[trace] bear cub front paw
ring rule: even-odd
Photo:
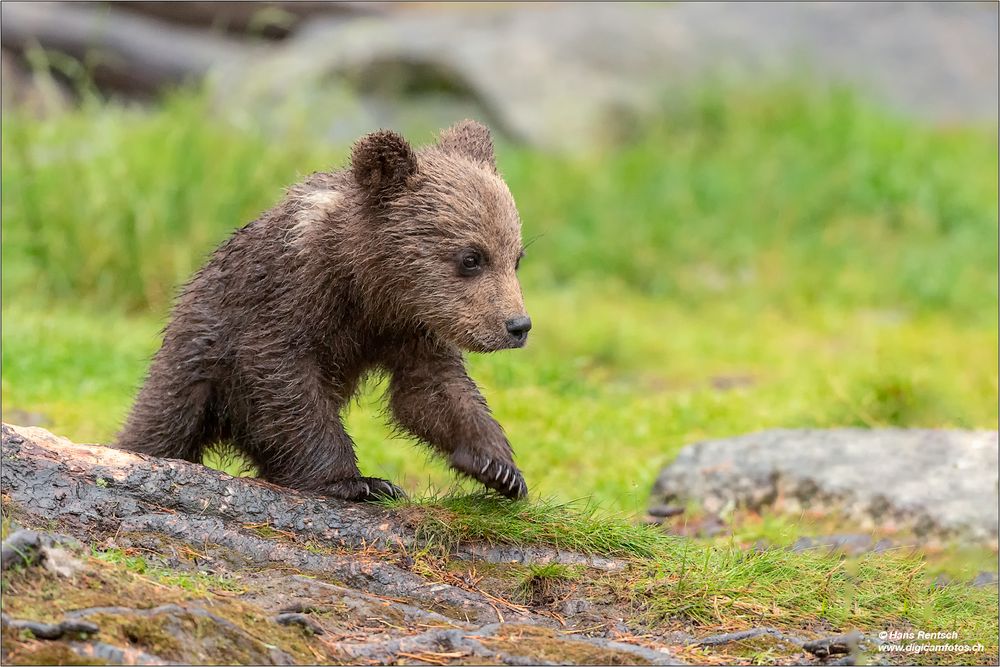
[[[508,460],[495,459],[483,454],[475,454],[467,452],[455,452],[451,458],[451,464],[457,470],[477,480],[490,489],[497,491],[504,496],[513,500],[526,498],[528,491],[526,483],[521,473],[514,463]]]
[[[395,485],[384,479],[372,477],[355,477],[327,483],[320,491],[323,495],[349,501],[375,501],[389,499],[399,499],[406,498],[405,492]]]

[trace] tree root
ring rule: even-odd
[[[308,660],[386,663],[417,660],[431,664],[480,660],[510,664],[541,664],[556,662],[667,664],[674,660],[669,653],[627,643],[557,631],[565,619],[504,602],[471,579],[435,575],[414,567],[413,554],[424,548],[402,516],[386,508],[306,495],[253,479],[237,478],[197,464],[150,457],[99,446],[75,444],[38,429],[2,426],[2,481],[5,509],[26,526],[53,526],[86,544],[107,545],[123,552],[108,562],[86,557],[85,580],[125,586],[103,606],[85,603],[67,612],[61,625],[4,619],[5,627],[31,630],[35,636],[59,638],[79,657],[134,664],[194,661],[286,664]],[[558,560],[609,571],[625,566],[620,562],[541,548],[510,549],[466,544],[463,557],[517,564]],[[47,544],[64,544],[68,538],[23,531],[4,544],[4,567],[34,562]],[[69,587],[81,585],[80,577],[19,572],[22,597],[33,580]],[[155,580],[169,581],[207,575],[211,593],[193,595]],[[127,591],[135,589],[137,578],[120,570],[140,560],[139,578],[151,598],[133,602]],[[72,633],[95,628],[103,627],[102,641],[79,641]],[[20,609],[46,609],[44,599],[31,598],[33,604]],[[31,646],[20,645],[20,654],[30,659]],[[231,589],[212,585],[231,580]],[[155,599],[160,589],[173,597]]]
[[[68,619],[54,624],[28,620],[19,620],[10,618],[7,614],[0,614],[0,621],[3,627],[19,630],[29,630],[35,638],[49,640],[60,639],[67,635],[84,635],[95,634],[99,632],[99,627],[92,623],[75,619]]]

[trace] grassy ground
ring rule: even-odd
[[[916,628],[946,626],[991,648],[972,660],[988,659],[996,636],[995,590],[934,586],[921,557],[899,550],[847,560],[821,551],[749,550],[730,545],[704,545],[668,536],[653,528],[626,524],[574,504],[562,505],[549,502],[506,504],[474,496],[428,500],[412,509],[419,534],[443,544],[471,539],[496,543],[540,544],[633,560],[637,565],[626,573],[611,575],[602,584],[612,587],[617,598],[631,600],[647,622],[688,619],[698,626],[735,629],[765,625],[792,628],[888,628],[907,623]],[[561,571],[529,570],[529,576],[573,576],[573,571],[564,567]]]
[[[804,320],[767,312],[753,316],[720,306],[694,313],[638,295],[585,293],[534,294],[530,304],[541,321],[527,350],[471,359],[471,368],[516,447],[518,459],[536,493],[566,500],[588,496],[609,508],[635,513],[644,509],[655,473],[685,444],[702,438],[728,436],[769,427],[901,424],[905,425],[987,427],[995,420],[997,331],[979,327],[957,328],[942,317],[888,323],[878,314],[811,311]],[[105,441],[117,430],[156,343],[162,319],[145,315],[98,314],[60,307],[43,310],[19,302],[5,307],[3,322],[3,395],[5,416],[18,422],[14,408],[47,415],[54,430],[79,441]],[[453,481],[445,467],[427,456],[414,456],[413,444],[393,438],[381,417],[381,389],[374,384],[351,409],[348,418],[364,471],[402,481],[409,491],[418,493],[447,488]],[[574,323],[573,331],[545,322]]]
[[[498,160],[521,209],[529,252],[522,271],[527,304],[536,324],[527,350],[471,358],[473,372],[515,444],[519,460],[536,492],[563,499],[587,496],[615,510],[639,511],[656,472],[684,443],[771,427],[866,425],[995,427],[997,418],[997,160],[992,129],[932,129],[890,117],[841,91],[817,92],[778,86],[761,94],[708,91],[642,131],[634,143],[616,152],[562,158],[502,145]],[[118,427],[157,343],[173,292],[218,241],[279,198],[282,188],[309,171],[343,164],[347,150],[323,147],[303,132],[276,141],[213,121],[200,98],[182,94],[152,113],[99,105],[41,122],[5,113],[3,132],[3,408],[43,413],[53,428],[74,439],[107,441]],[[410,492],[452,484],[446,470],[391,439],[379,416],[379,387],[373,384],[348,415],[367,472],[402,480]]]
[[[354,550],[358,565],[371,559],[394,564],[405,553],[409,570],[434,583],[451,583],[490,593],[494,601],[524,605],[537,613],[558,609],[560,600],[585,600],[597,606],[596,616],[573,618],[567,632],[601,629],[609,618],[626,618],[633,632],[651,629],[643,637],[678,652],[672,632],[706,635],[766,626],[809,637],[859,629],[874,638],[880,631],[912,629],[956,632],[962,645],[982,644],[983,649],[958,653],[895,656],[911,664],[996,664],[996,589],[934,585],[921,558],[898,550],[845,561],[832,553],[742,549],[733,544],[709,545],[666,535],[654,528],[627,523],[581,506],[544,501],[509,503],[487,496],[468,495],[391,503],[426,546],[415,551]],[[214,545],[161,542],[137,539],[142,533],[126,533],[126,544],[141,544],[143,548],[110,546],[116,539],[103,540],[90,553],[85,574],[67,582],[41,568],[13,568],[0,583],[5,594],[5,610],[16,618],[58,620],[65,611],[84,607],[131,606],[138,597],[152,605],[206,599],[211,607],[224,615],[243,593],[253,594],[259,575],[302,574],[285,562],[247,572],[238,559],[233,569]],[[604,570],[580,564],[527,565],[448,560],[446,547],[472,540],[482,543],[553,546],[618,559],[620,567]],[[795,664],[769,646],[762,654],[751,646],[724,646],[722,654],[687,647],[684,657],[693,664]],[[257,536],[318,554],[337,553],[336,548],[284,531],[271,531],[256,525]],[[205,554],[214,553],[211,573],[203,571]],[[132,645],[149,645],[150,639],[127,636]],[[281,636],[285,650],[302,644]],[[244,614],[235,619],[240,626],[253,619]],[[802,649],[791,646],[784,651],[799,656]]]
[[[471,370],[509,434],[535,499],[585,500],[630,517],[642,513],[657,470],[689,442],[774,427],[899,426],[997,428],[997,167],[996,128],[931,128],[895,118],[844,93],[787,86],[756,92],[707,90],[638,132],[633,143],[613,152],[565,157],[500,145],[499,163],[517,200],[531,245],[522,269],[523,288],[535,326],[526,350],[470,358]],[[121,423],[166,319],[171,295],[216,243],[278,199],[283,188],[310,171],[343,165],[347,147],[325,147],[303,129],[276,140],[214,120],[199,97],[181,94],[148,113],[99,104],[43,121],[3,114],[3,418],[16,423],[40,416],[52,430],[78,441],[107,441]],[[641,533],[653,570],[646,582],[661,589],[662,614],[750,614],[747,599],[828,619],[849,611],[851,594],[864,608],[919,624],[939,619],[971,629],[986,603],[920,583],[918,597],[898,594],[914,567],[902,557],[866,558],[846,580],[832,562],[802,554],[752,555],[716,546],[683,558]],[[451,490],[454,480],[442,465],[392,437],[380,418],[379,382],[373,382],[348,413],[364,472],[393,479],[418,496]],[[807,529],[803,522],[780,521],[740,531],[740,540],[761,534],[781,544]],[[594,538],[625,545],[640,538],[593,529]],[[473,532],[522,525],[510,519],[463,527]],[[978,553],[955,567],[970,575],[988,559]],[[792,588],[831,594],[790,599]],[[996,588],[983,593],[995,606]]]

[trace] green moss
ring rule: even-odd
[[[117,639],[120,645],[136,647],[144,651],[168,660],[182,660],[184,655],[179,628],[168,626],[166,614],[145,616],[127,616],[107,614],[93,614],[89,619],[98,624],[104,637]]]
[[[277,531],[267,524],[250,524],[242,526],[244,529],[264,539],[271,539],[288,538],[286,533]]]
[[[41,568],[30,568],[6,574],[3,610],[14,617],[50,622],[62,620],[67,612],[98,607],[123,607],[127,609],[149,609],[169,604],[195,604],[245,630],[245,635],[209,618],[191,613],[157,613],[148,616],[110,613],[95,614],[103,636],[122,646],[132,646],[167,659],[183,662],[213,662],[223,664],[244,664],[268,661],[267,646],[276,646],[303,662],[315,662],[317,653],[332,661],[336,657],[321,643],[314,643],[312,651],[306,646],[312,641],[296,629],[279,625],[251,605],[232,597],[211,597],[209,586],[190,586],[190,580],[177,573],[158,572],[119,552],[113,552],[108,558],[84,557],[86,568],[69,583]],[[212,639],[207,642],[184,641],[184,637]]]
[[[267,639],[275,639],[273,633],[265,632],[261,618],[254,615],[236,616],[245,623],[246,634],[214,619],[181,609],[180,611],[165,611],[145,616],[130,614],[95,614],[90,617],[102,628],[102,635],[114,644],[136,648],[169,661],[193,664],[261,664],[268,661]],[[301,639],[281,632],[278,645],[292,646]],[[223,618],[222,613],[213,605],[211,612]],[[301,658],[307,655],[293,649]]]
[[[122,548],[112,548],[108,549],[93,549],[93,556],[100,561],[119,564],[129,571],[144,575],[157,582],[198,595],[204,595],[213,591],[241,592],[245,590],[233,577],[222,575],[211,575],[196,571],[188,571],[149,563],[145,557],[129,554]],[[162,544],[169,542],[167,538],[157,540]],[[190,551],[189,547],[178,541],[186,550]]]
[[[56,576],[41,568],[33,567],[8,575],[6,580],[7,588],[3,602],[5,611],[16,618],[24,618],[46,622],[59,622],[67,611],[95,607],[148,603],[165,598],[165,591],[156,591],[154,586],[135,580],[126,573],[117,573],[112,570],[88,570],[78,574],[72,586],[68,586]]]

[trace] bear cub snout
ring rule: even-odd
[[[518,347],[523,346],[526,341],[528,333],[531,328],[531,319],[526,316],[522,316],[511,319],[506,322],[506,328],[508,332],[513,338]]]
[[[266,480],[298,490],[351,500],[402,496],[402,490],[386,480],[362,476],[340,414],[368,374],[383,373],[388,377],[388,413],[395,424],[444,456],[455,470],[510,498],[524,498],[528,488],[513,459],[512,447],[465,368],[462,351],[487,352],[524,346],[531,326],[516,273],[523,255],[520,220],[513,198],[497,170],[490,132],[480,123],[465,120],[442,132],[436,144],[416,150],[397,133],[383,130],[363,137],[353,146],[349,168],[315,174],[289,189],[281,202],[227,239],[182,290],[150,369],[116,444],[123,449],[199,462],[207,446],[225,445],[248,456]]]

